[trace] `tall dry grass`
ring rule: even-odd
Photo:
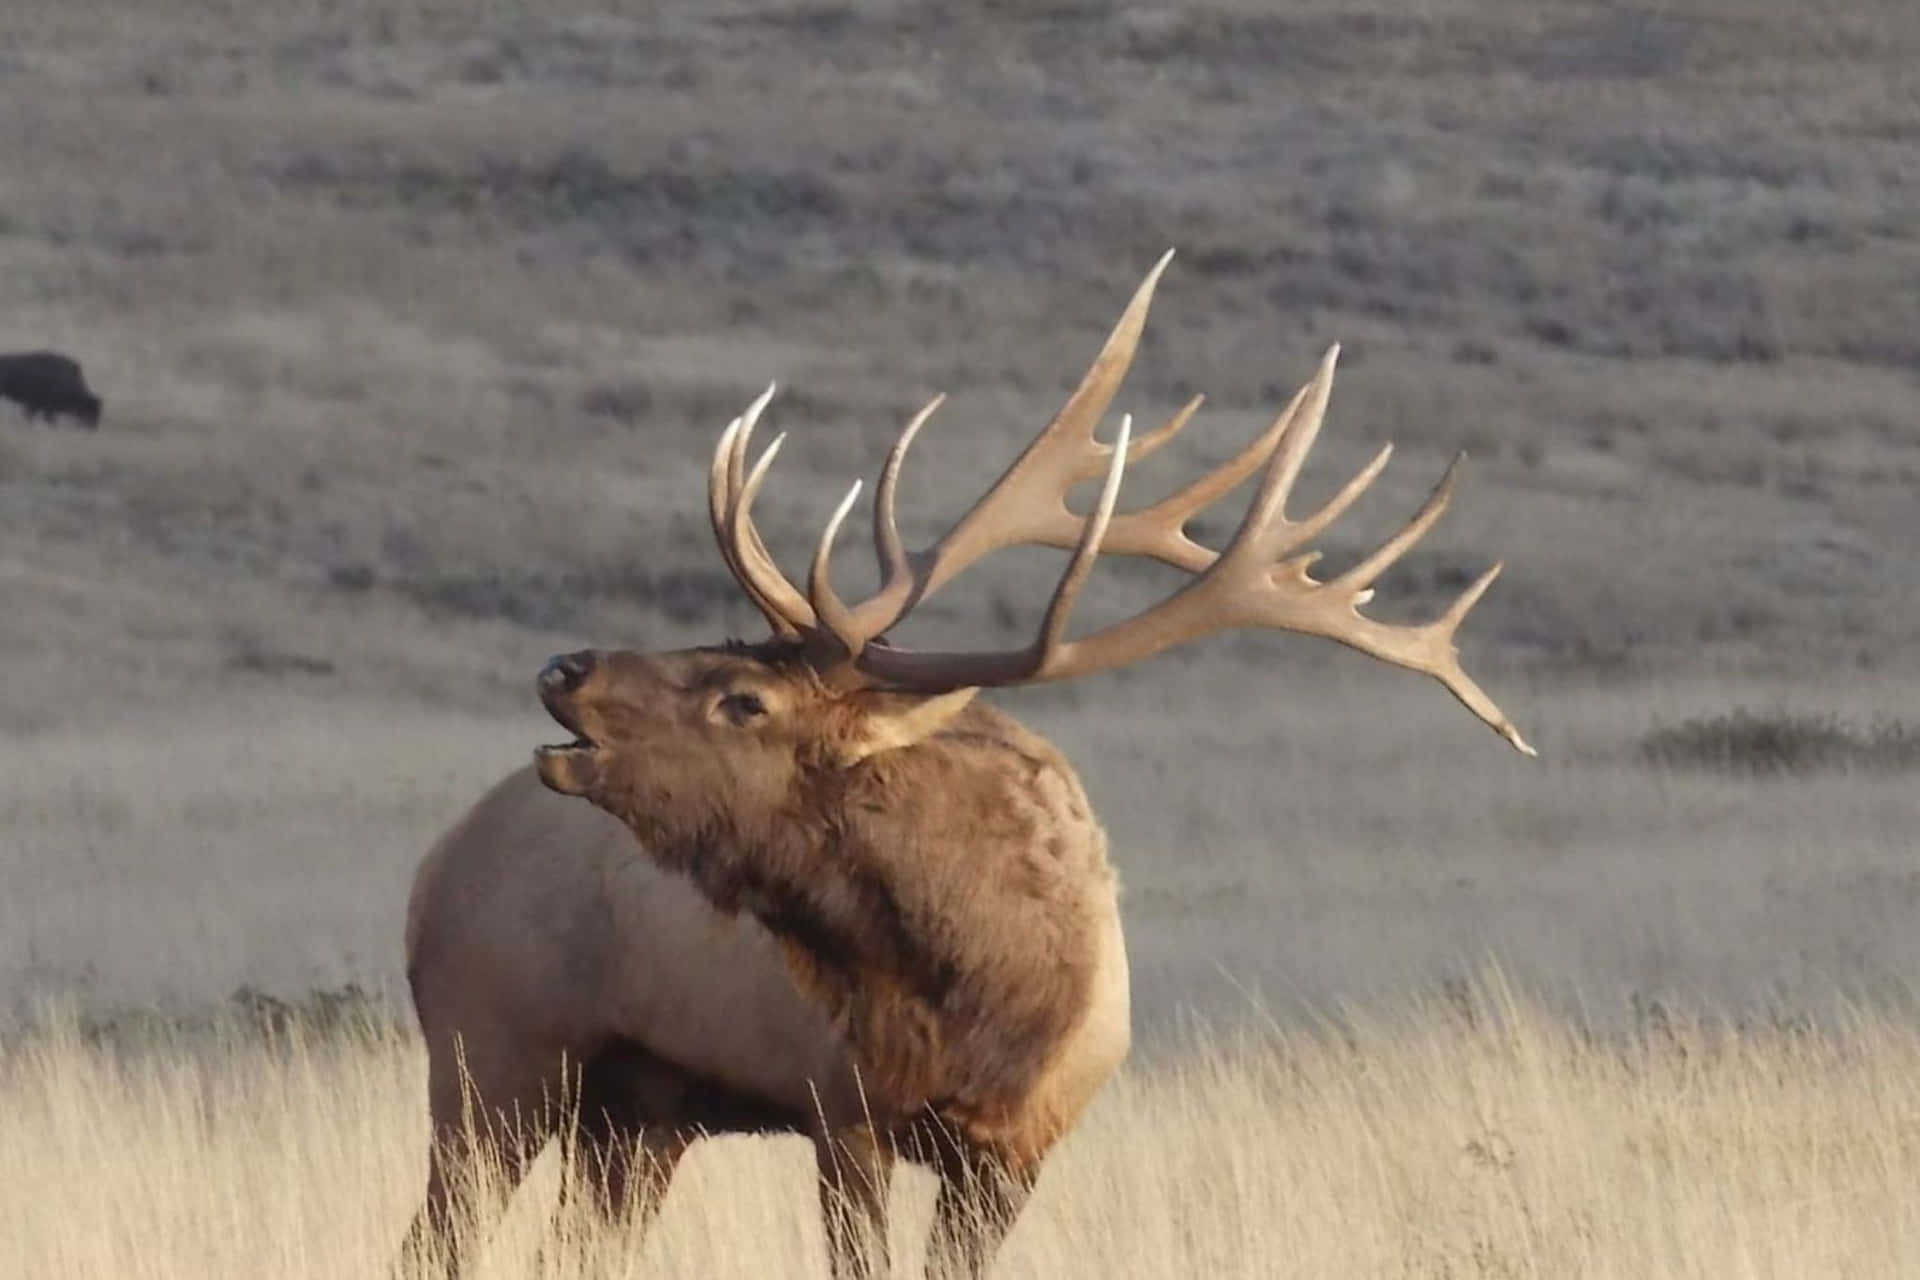
[[[1221,1037],[1195,1033],[1180,1056],[1132,1067],[1057,1154],[995,1272],[1003,1276],[1539,1276],[1562,1277],[1901,1276],[1920,1268],[1920,1028],[1861,1011],[1822,1025],[1732,1024],[1659,1012],[1631,1036],[1603,1037],[1517,993],[1496,975],[1465,994],[1349,1012],[1306,1026]],[[373,1276],[388,1264],[414,1205],[423,1170],[422,1053],[412,1035],[373,1025],[264,1040],[234,1030],[110,1050],[66,1021],[15,1044],[0,1059],[0,1229],[9,1276],[123,1277]],[[555,1209],[558,1166],[549,1151],[523,1193],[488,1230],[480,1276],[811,1276],[825,1273],[806,1144],[796,1139],[729,1138],[695,1149],[644,1241]],[[895,1253],[902,1270],[916,1266],[932,1183],[918,1172],[897,1183]]]

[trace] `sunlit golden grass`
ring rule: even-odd
[[[1656,1017],[1630,1037],[1598,1037],[1493,980],[1471,998],[1423,1001],[1230,1039],[1195,1036],[1184,1054],[1132,1067],[1055,1157],[996,1274],[1012,1276],[1898,1276],[1920,1268],[1920,1030],[1884,1014],[1862,1012],[1816,1027]],[[0,1062],[0,1223],[9,1274],[64,1277],[365,1276],[385,1268],[417,1199],[424,1155],[421,1048],[411,1035],[384,1029],[296,1034],[271,1043],[243,1034],[168,1038],[135,1050],[101,1048],[67,1024],[14,1043]],[[524,1194],[488,1229],[480,1275],[809,1276],[825,1272],[804,1142],[729,1138],[695,1150],[644,1243],[554,1210],[558,1161],[545,1156]],[[914,1267],[932,1185],[919,1173],[896,1185],[896,1257]]]

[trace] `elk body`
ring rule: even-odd
[[[753,922],[720,920],[687,880],[634,855],[632,834],[612,816],[551,792],[528,766],[504,778],[435,843],[416,873],[407,922],[408,978],[429,1059],[428,1089],[434,1141],[427,1201],[413,1229],[417,1244],[451,1252],[458,1240],[445,1233],[459,1161],[477,1136],[511,1180],[559,1132],[576,1140],[576,1166],[592,1173],[586,1189],[610,1212],[630,1202],[650,1210],[687,1146],[703,1133],[793,1132],[818,1138],[828,1208],[838,1210],[864,1189],[846,1182],[858,1170],[826,1147],[828,1133],[857,1126],[860,1096],[852,1063],[824,1013],[797,993],[765,931]],[[476,1116],[466,1109],[473,1096],[485,1106]],[[829,1220],[844,1234],[844,1212]]]
[[[623,1064],[594,1123],[611,1135],[651,1122],[666,1132],[646,1140],[676,1154],[683,1117],[649,1120],[663,1070],[727,1121],[789,1124],[813,1133],[821,1153],[836,1269],[856,1269],[884,1239],[885,1179],[895,1153],[932,1164],[942,1176],[934,1229],[970,1272],[984,1268],[1053,1148],[1126,1055],[1129,1037],[1126,956],[1106,838],[1071,767],[1054,747],[975,697],[979,689],[1072,678],[1127,664],[1215,630],[1253,625],[1320,635],[1437,679],[1518,750],[1532,749],[1457,662],[1452,635],[1499,570],[1488,570],[1433,623],[1397,627],[1361,615],[1375,579],[1430,528],[1450,499],[1453,468],[1410,522],[1363,561],[1325,583],[1310,577],[1311,542],[1358,498],[1388,461],[1385,449],[1318,511],[1293,521],[1283,508],[1327,408],[1337,348],[1259,439],[1175,495],[1133,511],[1116,510],[1123,472],[1185,427],[1199,400],[1136,442],[1124,419],[1111,446],[1094,437],[1133,356],[1164,258],[1139,289],[1074,395],[1003,477],[933,546],[908,555],[894,525],[894,487],[908,446],[939,400],[909,422],[882,469],[873,514],[882,587],[852,606],[831,587],[831,548],[860,486],[838,507],[817,547],[804,592],[780,573],[750,514],[780,441],[747,467],[750,434],[772,390],[723,433],[710,474],[709,508],[722,559],[771,627],[768,640],[662,653],[590,651],[555,657],[539,675],[540,698],[573,740],[536,752],[538,778],[554,793],[591,802],[547,819],[518,775],[489,798],[529,816],[511,838],[472,819],[430,855],[415,890],[409,963],[437,1083],[455,1036],[481,1039],[523,1066],[482,1110],[498,1114],[555,1071],[560,1040],[524,1011],[488,1007],[503,984],[541,1002],[539,983],[432,976],[440,931],[482,930],[476,946],[512,968],[525,938],[583,913],[600,921],[587,938],[647,935],[651,911],[701,939],[650,948],[654,969],[611,940],[589,955],[550,948],[540,981],[576,985],[607,1007],[666,1011],[687,992],[742,1010],[724,1044],[696,1019],[596,1024]],[[919,603],[981,557],[1019,543],[1072,552],[1033,643],[1006,652],[915,652],[881,639]],[[1144,612],[1080,639],[1066,635],[1071,608],[1101,551],[1158,559],[1191,575],[1179,591]],[[1257,472],[1257,491],[1231,542],[1217,553],[1186,536],[1189,520]],[[485,926],[452,902],[504,883]],[[1084,517],[1066,506],[1072,485],[1097,478],[1101,496]],[[742,914],[760,926],[742,939],[720,925]],[[436,1082],[435,1131],[454,1122]],[[442,985],[476,991],[464,1004],[438,995]],[[605,855],[560,854],[592,837]],[[579,1044],[593,1093],[592,1039]],[[813,1118],[790,1103],[820,1093]]]

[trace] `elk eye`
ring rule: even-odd
[[[757,693],[742,691],[724,694],[719,701],[717,708],[723,716],[736,725],[741,725],[767,714],[767,708],[762,698]]]

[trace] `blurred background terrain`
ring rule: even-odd
[[[1472,459],[1452,514],[1381,583],[1379,617],[1429,616],[1491,559],[1507,569],[1461,633],[1466,663],[1543,751],[1517,758],[1431,684],[1300,637],[1224,636],[1078,686],[996,695],[1073,756],[1114,836],[1146,1034],[1190,1007],[1228,1015],[1457,983],[1487,962],[1602,1016],[1641,1016],[1678,995],[1788,1017],[1845,997],[1904,1003],[1920,966],[1920,421],[1920,8],[1893,0],[1812,9],[1775,0],[981,4],[487,4],[68,0],[0,11],[0,349],[59,348],[79,357],[107,409],[98,432],[31,424],[0,404],[0,1018],[70,998],[96,1013],[350,991],[397,997],[405,889],[425,844],[552,730],[531,691],[547,654],[590,644],[666,647],[758,632],[710,543],[702,486],[717,431],[771,380],[770,427],[792,432],[759,512],[791,573],[851,477],[872,476],[901,422],[936,390],[952,396],[910,458],[901,494],[909,542],[937,535],[1048,419],[1159,252],[1178,249],[1120,407],[1154,423],[1197,391],[1208,403],[1183,440],[1129,477],[1135,499],[1164,492],[1253,436],[1338,340],[1342,376],[1298,506],[1325,495],[1391,438],[1394,466],[1325,544],[1336,568],[1398,526],[1458,449]],[[917,614],[904,638],[1000,647],[1030,633],[1058,560],[1020,552],[984,565]],[[1141,606],[1176,580],[1142,565],[1107,565],[1086,597],[1083,627]],[[1237,520],[1244,490],[1197,527],[1218,546]],[[873,580],[851,549],[840,557],[845,593]]]

